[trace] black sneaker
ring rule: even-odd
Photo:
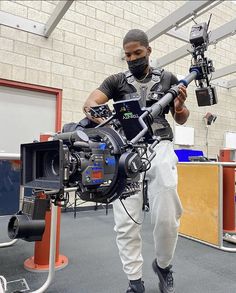
[[[145,291],[144,282],[140,280],[136,281],[132,282],[134,281],[130,281],[129,283],[129,286],[126,292],[127,293],[144,293]]]
[[[153,269],[154,271],[158,276],[160,281],[159,286],[161,292],[164,293],[175,293],[174,283],[173,274],[172,276],[173,271],[171,270],[172,266],[173,265],[170,265],[164,269],[160,268],[157,264],[156,259],[155,259],[152,264]]]

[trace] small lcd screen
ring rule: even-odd
[[[103,174],[101,170],[93,170],[91,175],[92,179],[102,179],[103,178]]]

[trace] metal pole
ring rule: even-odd
[[[32,293],[39,293],[46,292],[44,291],[48,288],[52,281],[55,275],[55,262],[56,246],[57,218],[57,212],[58,208],[53,203],[51,206],[51,221],[50,240],[50,245],[49,264],[49,270],[48,277],[46,281],[42,287],[35,291],[32,291]]]
[[[209,150],[208,136],[208,130],[209,128],[207,124],[206,129],[206,146],[207,154],[207,158],[209,158],[208,154]]]
[[[0,248],[8,247],[14,245],[18,240],[19,239],[15,239],[13,240],[8,242],[2,243],[0,243]]]

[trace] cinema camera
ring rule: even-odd
[[[110,112],[107,105],[102,105],[91,109],[91,116],[104,118],[105,122],[96,127],[64,133],[58,133],[53,136],[51,141],[30,143],[21,145],[21,186],[33,188],[36,199],[43,190],[46,199],[57,205],[67,202],[67,195],[70,190],[76,191],[82,200],[108,204],[118,198],[123,199],[141,190],[140,181],[140,174],[148,169],[151,161],[155,155],[154,147],[160,142],[161,138],[153,135],[151,125],[155,117],[159,115],[162,111],[179,93],[179,85],[187,85],[194,80],[199,81],[198,98],[200,105],[209,104],[209,97],[211,97],[210,104],[215,104],[216,96],[209,83],[208,76],[213,70],[212,62],[208,61],[204,56],[208,43],[208,35],[207,31],[208,25],[204,24],[194,25],[191,31],[190,40],[193,50],[192,54],[194,61],[190,69],[190,73],[175,86],[171,87],[167,93],[162,98],[149,108],[141,108],[138,97],[131,94],[127,99],[114,103],[114,113]],[[9,235],[11,239],[20,238],[30,241],[39,240],[42,230],[42,222],[38,223],[40,228],[30,238],[28,226],[36,221],[33,207],[27,212],[23,205],[23,209],[9,221]],[[44,220],[43,213],[38,213],[37,221]],[[41,207],[45,214],[46,208],[45,202]],[[37,201],[38,211],[40,210],[40,203],[44,202]],[[23,227],[19,227],[23,216]],[[121,126],[117,131],[117,123]],[[28,205],[33,205],[31,201]],[[206,83],[207,87],[202,86]]]
[[[209,43],[209,34],[207,33],[210,21],[210,18],[207,25],[207,23],[196,24],[192,27],[190,35],[190,42],[193,48],[192,56],[194,61],[190,69],[190,72],[195,69],[200,70],[196,79],[197,89],[195,90],[198,104],[198,106],[209,106],[213,105],[217,103],[217,96],[215,87],[211,87],[208,75],[215,71],[212,61],[204,56],[204,52],[207,50]]]

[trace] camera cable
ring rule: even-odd
[[[142,225],[145,219],[146,212],[148,212],[150,208],[149,207],[149,202],[147,192],[147,181],[145,180],[146,172],[148,170],[145,170],[143,178],[142,186],[143,204],[142,208],[143,214],[144,215],[142,220],[139,222],[134,219],[130,214],[125,205],[123,201],[124,200],[120,198],[120,201],[125,211],[131,220],[138,225]]]
[[[122,199],[120,199],[120,201],[125,211],[131,220],[138,225],[142,225],[144,221],[145,217],[145,212],[144,210],[144,215],[143,219],[139,222],[134,219],[130,214],[126,207],[125,206],[125,205]]]

